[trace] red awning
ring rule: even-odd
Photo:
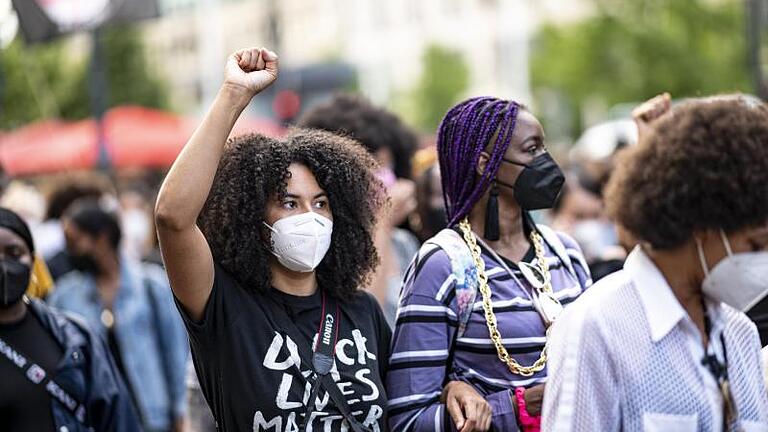
[[[96,121],[89,119],[76,122],[67,122],[48,120],[34,123],[0,135],[0,164],[10,175],[26,175],[95,168],[98,157]],[[112,166],[116,168],[140,167],[149,168],[160,168],[169,166],[174,160],[200,120],[181,117],[171,113],[141,107],[125,106],[115,108],[107,112],[103,120],[106,149]],[[272,136],[281,136],[285,129],[270,120],[244,117],[240,119],[234,128],[233,135],[252,132],[257,132]]]
[[[182,118],[170,113],[139,107],[119,107],[111,110],[104,116],[103,123],[107,152],[111,163],[115,168],[138,167],[166,167],[172,163],[191,134],[194,125],[189,124]]]
[[[98,156],[96,135],[97,131],[95,122],[91,119],[70,123],[52,120],[34,123],[0,136],[0,163],[7,172],[12,175],[51,172],[89,168],[94,166]]]

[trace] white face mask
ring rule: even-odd
[[[733,254],[727,237],[721,229],[720,234],[728,255],[722,259],[710,272],[707,266],[701,241],[696,239],[698,254],[705,276],[702,286],[703,294],[713,300],[723,302],[741,311],[748,311],[768,294],[768,251],[741,253]]]
[[[263,224],[272,231],[271,239],[273,247],[272,252],[281,264],[291,270],[299,272],[312,272],[322,260],[330,247],[333,222],[327,218],[311,211],[301,214],[280,219],[271,226],[265,223]]]

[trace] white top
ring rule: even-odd
[[[31,230],[37,254],[45,258],[49,258],[64,249],[66,245],[62,224],[59,220],[50,220],[34,226],[31,229]]]
[[[761,352],[762,353],[764,381],[765,381],[767,386],[768,386],[768,346],[764,346]]]
[[[600,280],[563,313],[551,330],[548,367],[549,375],[543,409],[542,431],[721,431],[723,422],[723,401],[719,386],[709,369],[702,365],[705,352],[699,331],[677,300],[662,273],[638,247],[628,257],[623,270]],[[725,340],[730,385],[738,419],[728,430],[768,431],[768,396],[762,377],[759,338],[755,327],[744,314],[724,304],[707,303],[707,312],[712,324],[708,352],[725,362],[721,334]]]

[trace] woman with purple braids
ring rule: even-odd
[[[545,149],[543,127],[527,109],[516,102],[486,97],[469,99],[449,110],[438,130],[439,162],[449,227],[425,243],[406,274],[400,300],[387,383],[390,426],[395,431],[538,431],[546,372],[547,330],[564,306],[574,300],[591,284],[590,275],[577,244],[569,237],[533,223],[528,211],[552,207],[564,182],[563,173]]]

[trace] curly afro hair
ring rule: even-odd
[[[316,106],[303,115],[298,123],[301,127],[319,129],[337,133],[343,133],[359,141],[370,153],[374,153],[383,148],[388,149],[392,152],[394,163],[394,171],[396,176],[402,178],[412,178],[412,164],[411,159],[418,146],[418,136],[394,114],[382,108],[375,106],[362,96],[350,94],[340,93],[335,95],[330,101]]]
[[[269,288],[271,283],[269,264],[271,253],[262,233],[268,201],[282,198],[286,191],[290,163],[301,163],[312,171],[318,183],[327,194],[334,221],[334,227],[330,249],[316,271],[318,282],[326,291],[343,301],[348,299],[369,282],[372,271],[378,263],[378,257],[373,241],[373,229],[380,207],[386,203],[383,186],[375,176],[376,162],[356,141],[321,131],[293,130],[286,138],[279,140],[256,134],[238,137],[230,141],[225,148],[212,188],[198,223],[209,244],[216,262],[233,275],[245,289],[263,292]]]
[[[740,95],[728,95],[688,101],[676,106],[671,113],[658,121],[636,147],[627,150],[619,158],[615,173],[607,185],[606,196],[607,211],[616,221],[641,240],[658,249],[673,249],[681,246],[691,239],[695,231],[721,228],[728,233],[768,221],[768,105],[754,98]]]

